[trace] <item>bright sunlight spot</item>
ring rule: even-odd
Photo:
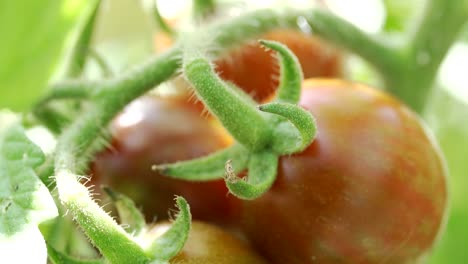
[[[440,82],[444,84],[444,88],[448,89],[452,93],[458,98],[468,103],[468,93],[466,77],[466,72],[468,68],[468,45],[463,43],[456,43],[450,50],[441,67],[439,77]]]
[[[191,6],[191,0],[159,0],[157,2],[159,10],[162,16],[168,19],[175,19],[179,17],[186,10]]]
[[[44,239],[41,234],[37,227],[30,227],[17,233],[13,236],[7,239],[3,238],[0,239],[0,243],[2,263],[28,263],[47,264],[47,251]],[[26,249],[22,252],[19,252],[18,249]]]
[[[27,137],[37,145],[40,147],[43,152],[47,155],[52,154],[55,149],[56,143],[54,136],[49,130],[44,127],[40,126],[38,126],[27,130],[26,133]]]
[[[371,33],[375,33],[379,31],[382,27],[384,23],[385,19],[385,8],[381,0],[325,0],[328,7],[334,12],[346,20],[360,28],[366,32]]]
[[[119,126],[125,127],[129,127],[139,122],[143,119],[143,110],[144,106],[142,102],[140,101],[135,101],[126,107],[124,112],[117,118],[117,122]]]

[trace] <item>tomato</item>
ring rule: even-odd
[[[145,96],[131,103],[111,124],[112,144],[108,149],[97,155],[92,168],[92,176],[95,185],[107,185],[118,191],[127,195],[135,201],[137,205],[141,206],[148,221],[154,220],[155,216],[165,218],[169,209],[174,205],[174,195],[180,195],[187,199],[190,205],[194,219],[208,220],[221,223],[230,219],[234,212],[236,200],[230,195],[222,180],[207,182],[191,182],[169,178],[152,171],[150,167],[154,164],[169,163],[193,158],[205,155],[230,145],[231,141],[227,134],[214,120],[205,118],[198,111],[195,107],[179,97],[173,97]]]
[[[360,85],[337,80],[311,80],[304,83],[300,104],[315,116],[319,133],[314,142],[302,153],[281,157],[278,169],[278,176],[272,188],[259,199],[244,202],[242,206],[242,228],[255,247],[273,263],[283,264],[308,263],[416,263],[430,250],[444,223],[447,205],[447,172],[437,146],[419,118],[399,101],[377,90]]]
[[[259,102],[264,100],[275,91],[278,85],[279,73],[279,65],[273,51],[267,51],[258,43],[250,43],[235,49],[215,62],[217,70],[222,78],[232,82],[250,94]],[[273,40],[285,44],[297,57],[301,65],[305,78],[318,77],[333,77],[342,76],[342,53],[335,48],[317,37],[306,34],[298,31],[288,30],[274,30],[260,37],[259,39]]]
[[[221,264],[264,264],[268,263],[259,256],[243,241],[235,237],[229,233],[216,226],[194,220],[192,224],[188,239],[181,252],[170,261],[170,263],[179,264],[208,264],[212,263]],[[170,227],[170,223],[158,223],[149,231],[148,236],[155,237],[162,234]]]
[[[259,43],[251,42],[234,49],[215,61],[216,70],[224,80],[232,82],[248,93],[252,95],[254,99],[260,102],[264,100],[274,93],[278,85],[279,71],[279,66],[273,51],[266,51]],[[343,56],[341,51],[317,37],[293,30],[279,29],[270,32],[258,38],[261,39],[274,40],[285,44],[296,55],[301,65],[305,78],[318,77],[336,77],[343,76]],[[159,33],[155,38],[155,47],[159,50],[163,50],[168,48],[167,38],[163,33]],[[184,80],[176,78],[176,86],[182,90],[190,89],[190,87]]]

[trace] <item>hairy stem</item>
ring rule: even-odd
[[[386,78],[387,74],[395,72],[400,63],[401,58],[400,58],[396,48],[385,44],[376,37],[371,36],[350,23],[327,11],[317,9],[304,16],[304,17],[316,34],[345,49],[352,52],[366,60],[372,65]]]
[[[196,56],[188,55],[184,57],[184,70],[186,77],[192,84],[199,98],[203,101],[208,108],[220,121],[223,125],[237,141],[250,149],[255,149],[262,148],[266,143],[269,133],[268,127],[264,118],[256,108],[246,102],[217,76],[212,67],[206,59]]]
[[[91,14],[89,16],[87,21],[83,26],[81,31],[78,37],[78,40],[74,46],[69,59],[69,63],[67,71],[65,75],[68,77],[79,77],[85,68],[86,60],[94,29],[97,15],[102,1],[100,0],[91,0],[93,1]]]
[[[113,219],[111,216],[106,213],[90,198],[88,190],[75,179],[76,175],[62,170],[56,176],[56,180],[60,199],[67,209],[73,213],[74,220],[77,222],[93,243],[111,263],[147,263],[149,258],[140,246],[135,242],[131,238]]]

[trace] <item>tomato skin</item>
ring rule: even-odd
[[[274,52],[270,50],[266,51],[259,43],[252,41],[236,48],[223,55],[214,62],[216,70],[222,79],[232,82],[249,94],[256,100],[260,102],[264,101],[273,94],[278,86],[279,72],[279,64]],[[277,29],[263,35],[257,39],[275,40],[284,44],[295,54],[299,61],[305,78],[320,77],[340,77],[344,75],[343,70],[343,53],[332,45],[315,36],[294,30],[282,29]],[[169,48],[171,44],[167,41],[167,37],[164,33],[160,33],[155,36],[155,47],[158,52]],[[185,92],[192,91],[189,84],[183,78],[179,77],[174,80],[175,87]],[[200,102],[199,107],[203,108]]]
[[[193,220],[189,236],[181,252],[170,261],[171,264],[209,264],[213,263],[220,264],[266,264],[265,260],[256,253],[246,243],[220,228],[209,224]],[[170,227],[170,223],[157,223],[150,231],[147,235],[155,237],[155,234],[159,234],[166,230]]]
[[[249,43],[233,50],[215,62],[217,71],[223,79],[232,82],[251,95],[259,102],[263,101],[276,91],[278,86],[279,72],[279,65],[274,51],[267,51],[258,43]],[[298,31],[282,29],[280,29],[269,32],[258,39],[272,40],[280,42],[286,45],[295,54],[299,61],[305,78],[320,77],[338,77],[343,75],[342,63],[343,57],[341,52],[336,48],[315,36],[309,35]]]
[[[280,159],[277,179],[272,188],[263,196],[256,200],[244,202],[242,210],[242,226],[245,233],[259,251],[273,263],[322,263],[414,263],[430,250],[444,223],[447,201],[446,168],[436,146],[416,115],[398,101],[379,91],[359,85],[336,80],[315,80],[304,83],[300,104],[315,116],[318,129],[317,138],[304,152]]]
[[[168,215],[168,210],[174,207],[174,195],[184,196],[190,205],[194,219],[199,219],[216,222],[222,224],[231,219],[237,207],[237,200],[230,196],[223,180],[207,182],[191,182],[169,178],[152,171],[150,167],[154,164],[169,163],[193,158],[208,154],[230,145],[231,140],[224,131],[214,120],[202,117],[194,105],[187,103],[184,99],[177,97],[144,96],[131,103],[111,124],[112,144],[107,150],[97,155],[92,167],[92,178],[95,185],[107,185],[118,191],[127,195],[135,201],[138,206],[142,206],[143,211],[148,221],[152,221],[155,217],[165,219]]]

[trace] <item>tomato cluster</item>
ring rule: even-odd
[[[229,146],[232,140],[214,119],[203,117],[198,107],[182,97],[145,96],[132,103],[114,121],[111,127],[113,138],[112,147],[99,155],[93,165],[93,175],[98,183],[106,184],[130,196],[141,206],[149,220],[156,216],[163,217],[172,205],[174,195],[182,195],[189,202],[194,218],[237,229],[269,263],[405,263],[418,261],[429,251],[443,224],[447,200],[446,171],[437,147],[419,118],[399,101],[375,89],[339,80],[312,79],[304,82],[300,104],[316,118],[318,134],[313,143],[301,153],[281,157],[276,181],[270,190],[260,198],[250,201],[241,201],[230,195],[222,180],[200,183],[166,178],[150,170],[151,165],[195,158]],[[272,76],[278,70],[274,59],[260,47],[248,44],[216,63],[221,77],[236,84],[261,102],[272,94],[278,82]],[[181,263],[265,263],[262,259],[235,239],[214,227],[194,222],[193,235],[200,244],[189,239],[185,249],[176,259]],[[341,74],[340,57],[323,50],[310,37],[286,31],[277,31],[267,37],[285,42],[298,57],[306,77],[323,76],[336,76]],[[231,262],[227,256],[237,256]],[[208,252],[204,244],[210,244]],[[199,259],[192,262],[187,259]]]
[[[214,120],[203,117],[195,106],[186,102],[186,98],[180,96],[164,97],[149,95],[141,98],[128,105],[125,109],[113,122],[110,129],[113,136],[112,147],[99,154],[92,166],[94,185],[110,185],[116,190],[127,195],[142,207],[147,220],[151,221],[154,217],[163,218],[167,216],[167,212],[174,204],[174,195],[182,196],[187,199],[191,207],[192,214],[195,219],[214,221],[220,223],[229,221],[235,213],[238,201],[227,195],[228,191],[223,180],[201,183],[168,178],[150,170],[152,165],[173,162],[195,158],[228,146],[231,141],[230,137]]]

